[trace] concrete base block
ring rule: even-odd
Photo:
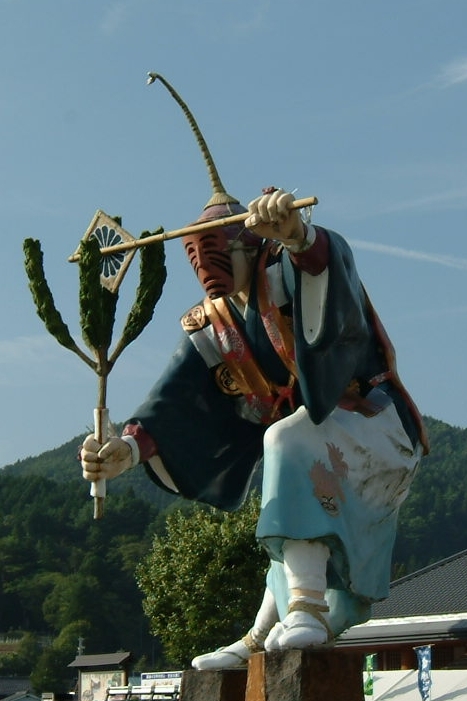
[[[245,701],[364,701],[362,668],[363,662],[361,654],[332,650],[311,650],[292,650],[284,652],[260,653],[252,655],[249,662]]]
[[[247,669],[215,671],[204,671],[188,670],[183,672],[180,694],[180,701],[245,701],[245,697],[247,678]]]

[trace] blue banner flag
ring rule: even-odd
[[[418,660],[418,686],[422,701],[429,701],[432,681],[431,678],[431,645],[413,648],[416,652]]]

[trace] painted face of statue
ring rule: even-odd
[[[246,252],[260,245],[261,240],[245,229],[242,224],[234,224],[227,226],[219,227],[191,235],[184,236],[182,240],[187,255],[200,283],[211,300],[234,294],[244,287],[247,281],[249,267]],[[228,216],[234,212],[230,211],[226,214],[226,205],[208,208],[217,212],[209,211],[208,216],[205,212],[198,222]],[[240,211],[245,211],[242,207]]]
[[[183,244],[190,263],[199,281],[209,298],[213,299],[232,294],[234,287],[234,281],[232,261],[228,245],[228,240],[221,227],[197,234],[183,237]]]

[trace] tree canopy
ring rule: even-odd
[[[177,511],[167,517],[167,532],[163,535],[156,535],[151,549],[137,568],[137,581],[144,595],[143,609],[150,622],[152,632],[160,638],[168,661],[176,666],[187,665],[195,655],[211,650],[239,638],[249,630],[262,598],[268,559],[255,540],[255,527],[259,512],[259,497],[253,493],[242,509],[234,513],[223,513],[217,510],[194,508],[187,514]]]

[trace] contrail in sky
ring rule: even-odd
[[[443,88],[450,87],[467,81],[467,57],[463,56],[445,65],[436,77],[438,85]]]
[[[355,248],[398,257],[407,258],[424,262],[427,262],[463,270],[467,270],[467,259],[441,254],[434,254],[406,249],[399,247],[380,244],[362,240],[349,239],[349,243]]]

